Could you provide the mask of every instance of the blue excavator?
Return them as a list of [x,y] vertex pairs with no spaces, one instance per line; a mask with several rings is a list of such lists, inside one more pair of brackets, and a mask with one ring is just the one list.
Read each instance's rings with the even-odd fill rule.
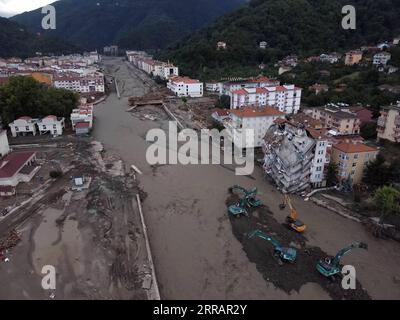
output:
[[368,250],[368,245],[362,242],[355,242],[342,249],[333,257],[326,257],[325,259],[321,259],[318,263],[316,267],[319,272],[323,275],[328,278],[333,278],[337,275],[341,273],[340,261],[342,257],[354,249],[357,248]]
[[248,213],[247,209],[250,208],[254,208],[259,207],[263,205],[262,201],[260,199],[256,199],[257,193],[257,189],[256,187],[250,190],[248,190],[240,186],[236,185],[230,188],[230,192],[233,193],[236,191],[243,194],[244,195],[236,204],[229,206],[228,210],[230,214],[231,214],[236,217],[239,217],[243,215],[248,217]]
[[260,230],[253,230],[248,236],[249,240],[255,237],[258,237],[264,240],[268,241],[273,245],[274,249],[274,257],[278,258],[280,263],[287,262],[294,263],[296,259],[297,255],[297,253],[296,249],[292,248],[282,247],[279,242],[270,236]]

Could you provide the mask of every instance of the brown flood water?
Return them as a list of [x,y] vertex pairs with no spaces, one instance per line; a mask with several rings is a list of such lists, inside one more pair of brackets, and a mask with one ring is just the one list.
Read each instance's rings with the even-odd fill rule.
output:
[[[120,101],[115,94],[111,94],[106,101],[97,106],[95,110],[95,126],[94,137],[103,143],[105,148],[120,155],[128,167],[134,163],[144,174],[138,177],[142,187],[148,194],[143,207],[149,233],[162,298],[167,299],[329,299],[329,295],[317,284],[309,283],[301,288],[300,292],[293,292],[289,295],[266,281],[257,270],[255,264],[250,263],[241,245],[232,234],[231,225],[227,216],[225,202],[229,186],[237,184],[247,187],[258,186],[260,197],[270,208],[277,220],[283,222],[286,213],[279,210],[278,206],[281,201],[281,195],[263,177],[262,171],[257,167],[253,176],[255,180],[244,177],[235,176],[233,172],[218,165],[198,165],[194,166],[172,165],[151,168],[146,161],[146,151],[149,144],[144,140],[148,129],[160,127],[167,128],[167,123],[139,120],[126,112],[129,96],[144,94],[143,81],[137,79],[120,59],[107,59],[104,63],[117,79],[123,89]],[[353,241],[363,241],[368,243],[369,251],[356,250],[343,259],[343,263],[355,265],[357,270],[357,278],[373,299],[400,299],[400,284],[396,283],[400,262],[400,244],[392,241],[377,240],[367,233],[360,224],[346,219],[313,204],[294,197],[294,203],[301,216],[308,226],[307,236],[309,245],[316,246],[333,255],[344,246]]]

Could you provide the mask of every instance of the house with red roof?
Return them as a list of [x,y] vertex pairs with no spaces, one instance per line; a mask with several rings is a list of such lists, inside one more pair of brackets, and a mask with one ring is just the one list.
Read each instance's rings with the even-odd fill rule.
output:
[[203,83],[198,80],[196,80],[186,77],[181,77],[177,76],[179,77],[174,77],[170,78],[168,84],[167,83],[167,88],[171,90],[176,96],[181,97],[190,97],[194,98],[197,97],[202,97],[204,92]]
[[60,118],[56,116],[52,115],[49,115],[37,122],[39,131],[42,136],[42,134],[46,134],[48,133],[54,136],[59,136],[63,134],[63,130],[65,129],[65,118]]
[[32,134],[34,137],[37,133],[37,125],[38,119],[31,119],[33,118],[26,116],[24,116],[17,119],[13,122],[9,124],[11,131],[13,137],[18,137],[16,136],[22,135],[24,136],[28,134]]
[[6,196],[15,194],[15,189],[18,184],[22,182],[29,182],[41,167],[36,164],[36,152],[14,152],[4,157],[0,162],[0,195]]

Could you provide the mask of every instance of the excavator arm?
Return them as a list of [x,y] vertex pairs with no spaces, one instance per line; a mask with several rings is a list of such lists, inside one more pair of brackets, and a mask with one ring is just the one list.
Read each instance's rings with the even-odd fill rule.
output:
[[293,207],[293,205],[291,201],[291,199],[288,195],[284,195],[284,202],[286,203],[290,210],[290,216],[293,221],[296,221],[298,218],[298,214],[297,210]]
[[355,242],[340,250],[333,259],[331,263],[334,267],[335,266],[339,265],[341,258],[352,250],[356,248],[361,248],[366,250],[368,249],[368,245],[362,242]]
[[254,237],[258,237],[264,240],[271,242],[271,243],[274,247],[275,248],[280,247],[280,246],[279,242],[274,239],[266,234],[260,230],[256,230],[252,232],[251,232],[248,237],[250,239]]

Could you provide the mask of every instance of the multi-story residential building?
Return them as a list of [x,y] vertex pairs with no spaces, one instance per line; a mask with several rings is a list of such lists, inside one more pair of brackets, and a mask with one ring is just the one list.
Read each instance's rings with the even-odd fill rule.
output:
[[105,91],[105,86],[104,75],[100,73],[96,72],[91,74],[85,75],[80,75],[76,73],[71,73],[59,74],[55,75],[53,81],[54,87],[73,91],[81,93],[99,92],[104,93]]
[[309,115],[314,119],[319,120],[323,123],[324,127],[329,128],[335,130],[339,134],[345,135],[356,134],[360,134],[360,128],[361,122],[358,118],[356,114],[350,111],[348,107],[341,107],[337,105],[330,104],[324,107],[312,108],[305,109],[305,113]]
[[202,97],[203,95],[203,83],[198,80],[191,79],[187,77],[174,77],[169,79],[169,81],[167,85],[168,89],[170,89],[176,96],[181,97],[191,97],[193,98],[198,97]]
[[388,62],[391,58],[391,54],[388,52],[379,52],[373,56],[373,65],[378,66],[382,66],[380,65],[386,66]]
[[46,117],[37,122],[40,134],[44,134],[49,133],[53,135],[54,136],[59,136],[63,134],[63,131],[65,127],[65,118],[59,118],[53,115],[50,115]]
[[354,50],[356,51],[351,51],[346,53],[345,60],[345,65],[351,66],[357,64],[362,60],[363,56],[363,55],[362,51]]
[[277,108],[278,110],[287,114],[296,114],[300,108],[301,97],[302,89],[294,86],[295,85],[285,85],[281,86],[274,86],[254,88],[247,88],[231,91],[231,109],[235,109],[250,105],[259,106],[271,106]]
[[161,62],[161,63],[155,65],[155,70],[154,68],[153,76],[157,77],[157,76],[163,79],[167,80],[171,78],[171,77],[175,77],[179,76],[179,68],[169,63],[165,63]]
[[70,118],[73,130],[75,130],[78,123],[86,123],[90,130],[93,126],[93,105],[89,104],[85,104],[80,106],[72,112]]
[[231,96],[232,91],[239,90],[239,89],[256,88],[261,88],[275,86],[279,86],[280,84],[279,80],[269,78],[264,76],[261,76],[256,78],[244,80],[234,80],[223,82],[220,86],[220,95],[227,95]]
[[217,93],[221,92],[222,88],[222,83],[220,82],[214,81],[210,81],[205,84],[205,86],[207,91]]
[[380,112],[381,114],[378,120],[377,125],[377,132],[378,140],[387,140],[392,142],[399,143],[400,141],[400,101],[398,104],[385,107],[382,108]]
[[352,141],[344,141],[338,144],[332,146],[332,156],[331,160],[338,165],[338,177],[340,182],[349,181],[352,185],[360,183],[362,180],[363,174],[367,164],[375,159],[378,153],[378,149],[365,145],[365,144]]
[[264,137],[268,129],[273,125],[274,121],[280,118],[284,118],[285,114],[274,108],[268,107],[261,108],[257,107],[246,107],[234,110],[230,110],[229,119],[224,121],[225,126],[235,146],[240,149],[249,148],[257,148],[262,146]]
[[11,131],[13,137],[17,137],[19,135],[25,135],[29,133],[35,136],[37,133],[37,127],[36,123],[39,121],[37,119],[33,119],[29,117],[25,116],[17,119],[13,122],[9,124]]

